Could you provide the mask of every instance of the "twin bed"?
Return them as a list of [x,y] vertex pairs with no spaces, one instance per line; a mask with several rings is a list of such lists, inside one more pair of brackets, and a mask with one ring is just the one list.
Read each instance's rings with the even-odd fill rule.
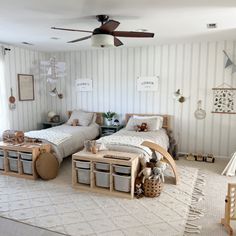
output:
[[[171,118],[167,115],[163,115],[131,114],[126,114],[126,127],[122,129],[115,134],[98,139],[97,142],[103,144],[107,149],[128,152],[137,152],[142,153],[145,158],[149,158],[152,154],[149,148],[141,145],[144,141],[150,141],[156,143],[161,146],[164,150],[168,150],[169,144],[169,139],[167,133],[170,127],[169,123]],[[87,122],[88,125],[76,126],[72,126],[70,121],[62,125],[39,131],[32,131],[25,133],[25,136],[41,139],[50,144],[59,163],[61,163],[64,158],[82,149],[84,145],[84,141],[96,139],[99,135],[99,127],[103,122],[102,117],[102,113],[90,113],[78,110],[68,112],[69,120],[77,118],[81,113],[87,117],[90,114],[91,121]],[[135,125],[131,122],[136,122],[136,124],[140,124],[142,122],[147,122],[150,126],[150,130],[147,132],[136,132]],[[161,123],[153,123],[155,117],[159,117]]]

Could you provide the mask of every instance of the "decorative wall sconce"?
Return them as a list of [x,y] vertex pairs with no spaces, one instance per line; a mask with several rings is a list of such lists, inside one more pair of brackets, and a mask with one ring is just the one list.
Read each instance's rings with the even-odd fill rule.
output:
[[58,93],[57,88],[56,90],[56,86],[53,90],[49,91],[49,94],[52,96],[58,96],[58,98],[62,99],[63,98],[63,94],[62,93]]
[[186,98],[181,94],[180,89],[179,89],[173,93],[173,98],[177,101],[181,103],[185,102]]

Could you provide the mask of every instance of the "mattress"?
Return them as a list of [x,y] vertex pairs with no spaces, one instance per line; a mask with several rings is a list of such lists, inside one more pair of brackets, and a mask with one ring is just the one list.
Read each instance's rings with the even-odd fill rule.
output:
[[[117,132],[112,135],[103,137],[96,141],[99,143],[104,145],[107,149],[112,150],[118,151],[129,152],[142,153],[143,155],[146,159],[150,159],[152,153],[150,149],[141,145],[143,141],[150,141],[156,143],[162,147],[166,150],[168,150],[169,144],[169,139],[165,129],[162,129],[155,131],[142,132],[130,131],[124,128]],[[155,153],[160,157],[161,157],[159,153]]]
[[33,138],[37,138],[42,139],[47,143],[51,144],[53,150],[60,164],[62,162],[63,158],[68,156],[76,152],[82,148],[85,140],[91,140],[96,138],[99,134],[99,125],[95,123],[93,123],[88,126],[72,126],[65,124],[47,129],[43,130],[26,132],[25,136]]

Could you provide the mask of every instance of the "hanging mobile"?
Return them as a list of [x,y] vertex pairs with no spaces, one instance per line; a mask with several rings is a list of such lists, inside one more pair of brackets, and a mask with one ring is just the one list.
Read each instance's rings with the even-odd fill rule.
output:
[[14,96],[13,95],[13,91],[11,87],[11,96],[9,98],[9,107],[12,111],[13,110],[16,108],[15,100],[16,100]]
[[199,119],[203,119],[206,117],[206,113],[205,110],[204,110],[201,108],[202,102],[200,99],[197,103],[197,109],[194,113],[195,118],[201,120]]

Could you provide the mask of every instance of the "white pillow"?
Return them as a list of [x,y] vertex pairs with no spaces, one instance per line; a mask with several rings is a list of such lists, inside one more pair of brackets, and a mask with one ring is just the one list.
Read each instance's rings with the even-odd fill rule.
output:
[[137,125],[141,125],[143,123],[147,123],[148,131],[155,131],[157,130],[158,122],[159,122],[157,118],[153,118],[143,119],[137,118],[139,119],[131,117],[128,122],[126,126],[126,129],[132,131],[136,130]]
[[156,130],[158,130],[162,128],[163,124],[163,117],[161,116],[145,116],[133,115],[132,117],[136,119],[151,119],[156,118],[157,120],[157,125]]
[[82,126],[88,126],[92,121],[93,115],[94,115],[93,113],[85,112],[81,110],[73,110],[73,111],[68,121],[67,120],[67,124],[72,125],[72,123],[74,119],[78,119],[79,121],[79,125]]

